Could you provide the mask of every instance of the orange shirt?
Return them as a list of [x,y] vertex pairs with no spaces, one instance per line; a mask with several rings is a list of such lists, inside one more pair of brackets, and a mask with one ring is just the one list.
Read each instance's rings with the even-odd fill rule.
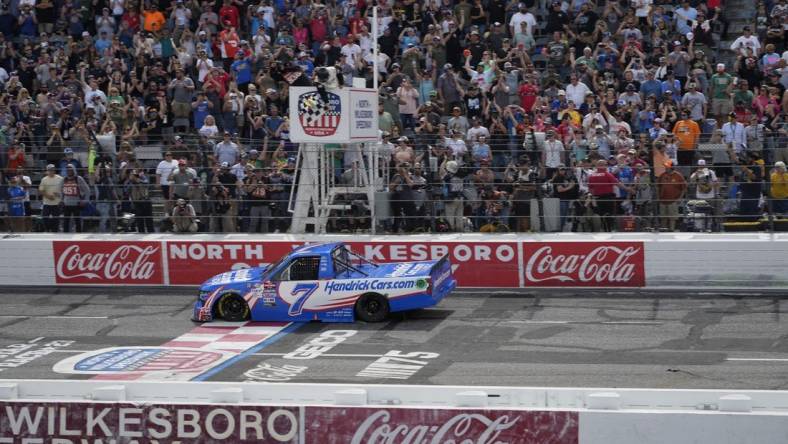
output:
[[678,149],[683,151],[686,150],[695,150],[700,134],[700,129],[697,123],[691,120],[680,120],[674,125],[673,132],[677,139],[678,143]]
[[143,28],[146,31],[152,32],[153,31],[158,31],[162,29],[166,21],[165,17],[160,11],[156,10],[157,11],[144,11],[143,14],[144,19]]
[[664,173],[657,179],[658,187],[658,197],[660,201],[667,202],[673,202],[678,200],[684,193],[687,187],[686,181],[680,173],[674,170],[673,171]]

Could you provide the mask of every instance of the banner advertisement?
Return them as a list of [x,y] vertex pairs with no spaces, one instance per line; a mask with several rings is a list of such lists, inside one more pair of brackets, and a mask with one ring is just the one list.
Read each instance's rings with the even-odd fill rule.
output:
[[523,242],[523,263],[524,282],[526,287],[645,287],[645,249],[642,242],[545,242],[533,243]]
[[171,285],[198,285],[213,276],[227,271],[260,266],[275,263],[294,248],[303,244],[298,242],[270,241],[233,242],[215,241],[168,241],[164,242],[166,250],[169,280]]
[[[386,241],[348,241],[352,250],[375,262],[392,262],[436,260],[448,255],[460,287],[505,288],[536,287],[642,287],[646,285],[645,266],[645,248],[643,242],[560,242],[414,241]],[[55,277],[57,284],[198,285],[219,273],[275,263],[304,242],[279,240],[265,241],[177,241],[133,241],[127,242],[105,241],[53,241]]]
[[378,140],[378,92],[374,89],[342,87],[338,88],[328,88],[322,93],[314,87],[290,87],[289,98],[291,141],[301,143],[346,143],[373,142]]
[[55,442],[59,444],[90,442],[122,442],[126,443],[183,442],[267,443],[299,443],[299,407],[265,407],[261,406],[150,404],[137,405],[129,403],[55,403],[1,402],[0,407],[0,442]]
[[349,242],[351,249],[368,259],[377,262],[392,262],[437,260],[448,254],[454,274],[458,281],[458,286],[467,287],[513,288],[519,286],[517,242],[441,242],[423,241],[425,242],[403,241],[401,242]]
[[53,241],[52,245],[54,258],[55,280],[57,284],[93,284],[160,285],[164,284],[161,251],[162,246],[161,242],[143,241],[128,242],[110,241]]
[[[405,408],[332,408],[306,407],[305,434],[309,443],[333,444],[400,443],[459,443],[578,444],[578,412],[553,411],[462,410],[452,410]],[[330,434],[320,435],[330,429]],[[321,435],[319,440],[311,439]]]

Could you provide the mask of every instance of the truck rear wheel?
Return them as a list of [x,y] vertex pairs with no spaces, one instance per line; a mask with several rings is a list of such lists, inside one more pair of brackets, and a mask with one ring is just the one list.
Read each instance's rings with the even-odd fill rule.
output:
[[366,322],[380,322],[386,319],[390,311],[388,299],[381,295],[376,293],[368,293],[361,296],[357,301],[355,305],[355,317]]
[[238,294],[231,293],[223,295],[217,303],[216,308],[217,317],[226,321],[234,322],[243,321],[249,319],[250,312],[249,307],[245,300]]

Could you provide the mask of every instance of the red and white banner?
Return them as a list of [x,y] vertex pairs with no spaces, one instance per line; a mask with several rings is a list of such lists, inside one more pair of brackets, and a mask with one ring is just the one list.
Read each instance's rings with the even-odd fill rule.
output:
[[510,288],[519,286],[517,242],[471,242],[403,241],[401,242],[348,242],[352,250],[373,261],[380,262],[394,262],[428,260],[438,260],[447,254],[454,269],[454,273],[460,287],[477,287]]
[[169,281],[170,285],[198,285],[214,275],[232,270],[259,266],[265,264],[275,263],[295,247],[304,244],[296,242],[270,241],[235,242],[215,241],[169,241],[165,243]]
[[524,286],[529,287],[640,287],[645,286],[645,261],[644,246],[642,242],[565,242],[533,243],[523,242],[523,260]]
[[52,246],[54,256],[55,282],[59,284],[95,284],[102,285],[115,284],[138,285],[164,285],[161,248],[162,242],[144,241],[121,242],[117,241],[53,241]]
[[[460,410],[452,410],[417,408],[329,408],[307,407],[305,430],[307,441],[324,444],[355,444],[378,443],[396,444],[417,443],[499,443],[536,444],[578,444],[578,412],[557,411]],[[321,440],[310,439],[321,435]]]
[[391,408],[298,407],[216,405],[100,403],[78,402],[1,402],[0,407],[0,442],[56,442],[60,444],[81,443],[85,437],[91,442],[185,442],[260,443],[353,444],[386,443],[390,444],[425,443],[578,444],[579,434],[578,412],[565,411],[540,411]]
[[[645,287],[645,248],[643,242],[600,241],[572,242],[410,241],[387,241],[349,241],[351,248],[368,259],[379,262],[436,260],[448,254],[460,287],[504,288],[535,287]],[[177,241],[53,241],[55,279],[57,284],[198,285],[215,275],[230,270],[273,263],[304,242],[284,241]]]

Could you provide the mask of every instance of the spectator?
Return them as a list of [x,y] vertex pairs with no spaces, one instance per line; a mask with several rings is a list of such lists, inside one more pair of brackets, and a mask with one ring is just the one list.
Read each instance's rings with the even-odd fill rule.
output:
[[764,176],[764,162],[758,153],[750,151],[740,165],[740,181],[741,197],[739,207],[739,211],[740,215],[749,220],[756,220],[761,216],[760,207],[760,199],[762,195],[762,183]]
[[691,117],[690,111],[684,109],[681,113],[681,120],[677,122],[673,128],[673,132],[678,142],[678,165],[684,167],[690,167],[694,162],[695,154],[700,135],[700,126]]
[[77,233],[81,233],[83,229],[81,214],[82,210],[86,206],[90,196],[90,189],[87,183],[82,177],[77,174],[77,170],[72,163],[66,166],[66,176],[62,178],[60,193],[62,197],[63,209],[63,232],[70,233],[72,218],[74,223],[74,228]]
[[197,178],[194,170],[188,167],[185,159],[180,159],[177,163],[177,168],[170,173],[168,180],[171,184],[172,189],[171,200],[184,199],[184,200],[189,198],[189,192],[194,180]]
[[782,161],[777,161],[770,177],[770,193],[772,213],[779,216],[786,217],[788,214],[788,173],[786,173],[786,164]]
[[99,232],[104,233],[113,232],[115,227],[116,210],[115,212],[116,203],[120,200],[120,195],[117,191],[117,182],[113,174],[112,164],[108,163],[99,163],[92,177],[92,182],[95,190],[93,194],[96,198],[96,210],[99,216]]
[[44,221],[45,231],[57,233],[59,230],[62,196],[62,187],[63,177],[57,174],[55,166],[51,164],[46,166],[46,175],[41,181],[38,190],[42,198],[42,217]]
[[679,214],[679,203],[684,197],[687,188],[687,184],[682,174],[675,170],[672,161],[666,161],[664,164],[665,172],[657,178],[657,185],[659,205],[659,212],[661,219],[661,228],[672,232],[676,230],[676,226]]
[[169,213],[171,208],[171,203],[172,197],[170,193],[171,191],[171,175],[178,167],[178,161],[173,159],[173,154],[170,150],[164,153],[164,159],[158,163],[155,174],[156,184],[160,187],[165,203],[165,211]]
[[180,198],[177,200],[171,216],[172,227],[172,231],[176,233],[193,233],[198,231],[198,226],[196,218],[196,213],[194,207],[184,199]]
[[24,188],[20,185],[18,176],[12,176],[9,180],[9,184],[6,190],[7,199],[8,199],[7,209],[9,218],[10,226],[12,232],[21,232],[25,231],[25,218],[26,216],[24,202],[25,192]]
[[125,180],[125,185],[128,190],[128,194],[133,205],[136,226],[139,233],[151,233],[155,232],[154,225],[152,203],[150,199],[150,181],[141,164],[137,163],[131,168],[127,168],[124,172],[128,175]]

